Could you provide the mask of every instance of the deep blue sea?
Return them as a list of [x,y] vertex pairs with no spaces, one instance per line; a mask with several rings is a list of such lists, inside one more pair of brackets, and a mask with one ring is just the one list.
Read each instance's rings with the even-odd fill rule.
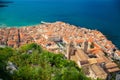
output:
[[8,4],[8,7],[2,8],[0,8],[0,25],[4,25],[2,24],[9,26],[23,26],[39,24],[41,21],[52,22],[58,21],[62,21],[75,25],[92,29],[96,29],[102,32],[107,36],[109,40],[112,40],[115,45],[120,48],[120,9],[120,0],[10,0],[8,1],[13,1],[13,3]]

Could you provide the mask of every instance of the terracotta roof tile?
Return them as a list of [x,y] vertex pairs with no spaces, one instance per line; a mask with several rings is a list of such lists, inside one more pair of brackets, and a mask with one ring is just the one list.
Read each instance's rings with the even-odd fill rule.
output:
[[97,58],[96,61],[97,59],[97,63],[102,63],[106,61],[101,57],[102,58]]
[[112,62],[110,63],[106,63],[105,67],[108,68],[112,68],[117,67],[117,64],[116,64]]
[[84,39],[76,39],[75,42],[77,43],[81,43],[85,41]]
[[108,72],[112,73],[110,72],[115,72],[120,71],[120,69],[118,68],[114,68],[112,69],[108,69]]

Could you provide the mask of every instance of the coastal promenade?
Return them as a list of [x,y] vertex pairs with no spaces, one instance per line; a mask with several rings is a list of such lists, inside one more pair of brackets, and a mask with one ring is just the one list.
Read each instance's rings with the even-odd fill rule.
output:
[[111,72],[112,73],[119,72],[120,70],[117,65],[117,64],[113,62],[113,59],[118,60],[120,60],[120,52],[111,41],[106,38],[100,31],[87,29],[85,28],[77,27],[73,25],[67,24],[69,23],[60,22],[57,22],[53,23],[43,23],[39,25],[33,26],[29,26],[18,28],[0,28],[0,46],[8,46],[16,48],[21,46],[22,45],[30,43],[36,43],[40,45],[47,50],[56,53],[61,53],[65,55],[67,59],[69,59],[75,61],[78,65],[78,66],[83,68],[86,75],[91,77],[94,78],[98,78],[107,79],[107,78]]

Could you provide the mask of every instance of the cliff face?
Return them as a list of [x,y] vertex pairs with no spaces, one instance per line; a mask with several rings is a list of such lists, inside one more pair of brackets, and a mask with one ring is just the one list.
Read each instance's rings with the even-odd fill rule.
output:
[[[89,74],[88,76],[95,78],[99,77],[100,79],[102,75],[103,80],[104,79],[107,77],[107,73],[109,73],[119,71],[119,69],[116,64],[112,62],[111,58],[114,58],[114,55],[118,60],[119,58],[120,51],[116,49],[115,45],[110,41],[100,32],[96,30],[92,30],[84,28],[78,27],[62,22],[57,22],[53,23],[45,23],[38,25],[34,26],[30,26],[18,28],[1,28],[0,31],[0,45],[3,46],[3,45],[10,46],[16,48],[22,45],[29,43],[36,43],[40,45],[44,48],[48,50],[56,53],[60,52],[64,54],[67,58],[72,60],[76,62],[80,67],[88,67],[89,69]],[[110,64],[113,64],[116,65],[111,68],[108,68]],[[101,67],[102,63],[103,64],[105,64],[104,68],[105,66],[106,71],[105,72],[103,66]],[[94,70],[93,66],[94,68],[95,66],[96,70]],[[97,71],[99,71],[99,74],[96,72]]]

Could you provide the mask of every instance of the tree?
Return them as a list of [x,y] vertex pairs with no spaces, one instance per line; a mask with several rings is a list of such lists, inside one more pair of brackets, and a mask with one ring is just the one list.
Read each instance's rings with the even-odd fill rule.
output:
[[[9,48],[0,49],[1,55],[5,56],[4,57],[0,57],[1,60],[7,60],[4,62],[10,61],[16,65],[17,66],[17,70],[12,74],[8,74],[10,73],[7,71],[8,77],[9,75],[9,80],[11,79],[18,80],[20,79],[25,80],[90,80],[90,78],[86,77],[83,73],[81,69],[77,66],[75,62],[68,60],[67,60],[63,54],[55,54],[42,49],[39,45],[32,43],[33,44],[29,44],[19,47],[21,48],[16,49],[16,50]],[[6,71],[5,69],[1,68],[1,70]],[[3,73],[1,76],[5,76]],[[33,50],[29,52],[29,50]],[[7,55],[4,55],[5,53]],[[3,52],[4,54],[2,54]],[[5,65],[4,66],[5,68]]]
[[8,58],[12,56],[12,53],[15,51],[13,49],[8,47],[2,48],[0,46],[0,78],[4,79],[5,80],[9,80],[7,79],[11,80],[11,78],[10,74],[6,71],[6,67]]

